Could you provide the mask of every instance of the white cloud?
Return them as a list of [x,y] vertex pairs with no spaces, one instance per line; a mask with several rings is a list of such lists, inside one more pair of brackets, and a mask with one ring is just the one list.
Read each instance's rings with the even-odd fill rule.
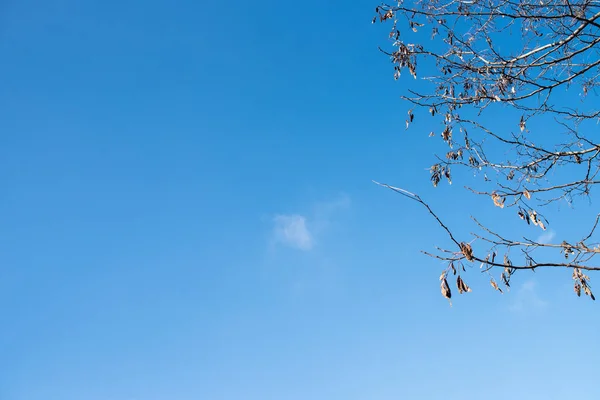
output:
[[274,234],[277,241],[284,244],[301,250],[308,251],[313,247],[314,241],[313,237],[308,229],[305,217],[300,215],[277,215],[274,219]]
[[287,246],[305,251],[311,250],[317,244],[317,239],[321,239],[324,233],[332,228],[335,222],[335,218],[337,213],[350,207],[350,199],[347,195],[343,194],[329,201],[315,203],[311,206],[312,210],[308,215],[296,214],[278,214],[273,219],[273,230],[272,234],[275,242]]
[[537,285],[535,281],[529,280],[531,281],[524,282],[515,293],[513,302],[510,307],[510,310],[519,313],[527,313],[541,310],[547,307],[548,303],[539,296],[537,289]]
[[556,236],[556,232],[552,230],[547,230],[549,231],[546,231],[537,237],[536,242],[540,243],[545,244],[551,243],[552,241]]

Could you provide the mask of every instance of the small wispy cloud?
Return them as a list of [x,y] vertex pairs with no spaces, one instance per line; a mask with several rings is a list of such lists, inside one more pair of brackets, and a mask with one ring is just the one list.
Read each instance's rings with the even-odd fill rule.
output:
[[515,293],[513,302],[510,306],[510,311],[521,313],[526,313],[538,311],[545,309],[548,305],[548,303],[540,297],[537,289],[537,285],[535,281],[529,280],[531,281],[524,282]]
[[556,236],[556,232],[552,230],[547,230],[549,231],[546,231],[537,237],[536,242],[540,243],[545,244],[551,243],[552,241]]
[[306,251],[310,250],[313,246],[314,242],[313,238],[307,226],[306,217],[299,215],[276,215],[274,218],[274,235],[276,240],[281,243],[291,247]]
[[316,245],[318,237],[322,237],[323,233],[331,228],[331,226],[335,219],[335,214],[340,211],[347,209],[350,205],[350,198],[346,195],[341,195],[331,200],[313,204],[312,211],[307,215],[297,213],[291,214],[278,214],[273,217],[273,237],[275,242],[290,247],[305,251],[309,251]]

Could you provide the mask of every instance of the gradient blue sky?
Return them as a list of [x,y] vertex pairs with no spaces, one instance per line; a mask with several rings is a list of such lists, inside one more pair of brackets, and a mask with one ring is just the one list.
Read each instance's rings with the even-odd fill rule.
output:
[[[569,271],[515,275],[513,291],[502,296],[492,291],[486,278],[474,270],[464,276],[475,291],[448,304],[439,292],[437,279],[444,265],[417,252],[446,242],[441,232],[419,207],[370,182],[374,179],[417,191],[439,209],[458,187],[431,188],[427,167],[433,159],[427,150],[429,128],[405,132],[406,109],[398,100],[402,82],[393,82],[391,67],[376,48],[385,41],[386,28],[369,24],[376,2],[364,0],[346,3],[310,0],[301,2],[133,1],[61,1],[5,0],[0,3],[0,239],[0,400],[231,400],[544,399],[600,399],[597,360],[599,356],[597,310],[592,302],[573,296]],[[461,230],[465,216],[450,210],[446,221]],[[484,205],[490,218],[502,218],[501,210]],[[569,223],[558,234],[568,233]]]

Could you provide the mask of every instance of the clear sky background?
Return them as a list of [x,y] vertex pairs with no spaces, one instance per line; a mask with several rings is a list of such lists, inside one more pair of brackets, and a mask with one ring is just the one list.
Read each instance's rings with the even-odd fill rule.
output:
[[[573,295],[569,270],[516,274],[512,291],[503,295],[493,291],[477,267],[463,275],[474,291],[454,300],[452,308],[440,294],[437,279],[444,265],[418,253],[446,243],[444,235],[418,206],[370,182],[374,179],[416,191],[445,213],[447,222],[465,234],[471,229],[462,213],[485,211],[488,218],[504,218],[503,210],[475,203],[457,194],[462,183],[431,188],[427,168],[432,162],[428,125],[405,131],[406,107],[398,101],[402,83],[392,80],[392,67],[376,47],[385,44],[387,28],[370,24],[376,1],[342,2],[309,0],[301,2],[144,1],[3,0],[0,11],[0,400],[221,400],[554,399],[598,399],[599,326],[597,305]],[[549,234],[568,237],[569,228],[589,225],[573,218]]]

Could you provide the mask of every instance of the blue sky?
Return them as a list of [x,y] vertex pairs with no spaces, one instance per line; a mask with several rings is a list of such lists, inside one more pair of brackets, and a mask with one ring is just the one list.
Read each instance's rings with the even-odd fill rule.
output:
[[[310,0],[299,3],[188,1],[6,1],[0,5],[0,178],[3,190],[0,199],[0,400],[116,400],[477,399],[531,399],[600,398],[594,362],[600,354],[594,303],[573,296],[569,271],[515,274],[513,291],[502,296],[494,292],[475,268],[464,276],[474,291],[455,300],[452,309],[440,294],[437,279],[444,265],[418,253],[446,243],[442,233],[417,205],[371,183],[372,179],[417,191],[439,209],[448,206],[447,221],[465,234],[464,213],[485,210],[487,218],[502,218],[502,211],[477,203],[467,209],[452,204],[471,201],[459,194],[460,185],[431,187],[427,167],[432,163],[426,123],[405,132],[406,107],[398,101],[402,83],[393,81],[391,66],[376,48],[385,41],[387,28],[369,24],[376,4],[367,0],[345,4]],[[566,222],[556,233],[567,235],[573,224]]]

